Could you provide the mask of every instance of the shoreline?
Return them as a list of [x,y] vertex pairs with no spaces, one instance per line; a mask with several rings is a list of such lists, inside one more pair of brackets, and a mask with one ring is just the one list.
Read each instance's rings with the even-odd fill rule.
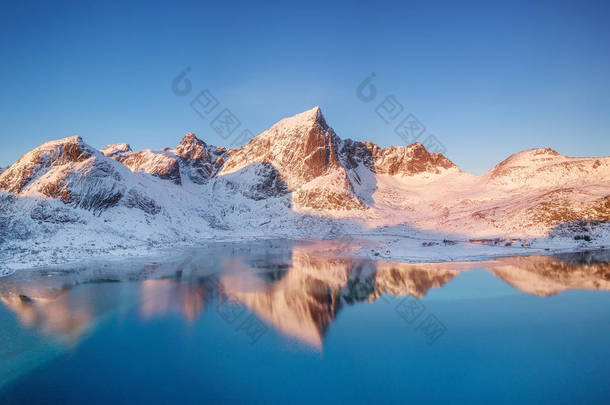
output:
[[[533,241],[534,246],[492,246],[464,241],[451,241],[450,245],[443,244],[441,239],[421,239],[417,238],[366,234],[368,235],[352,235],[335,239],[294,238],[271,236],[229,237],[202,240],[196,243],[177,244],[171,247],[152,247],[144,245],[115,249],[107,249],[101,252],[94,252],[90,249],[71,249],[64,255],[57,255],[57,250],[50,250],[52,254],[44,256],[35,256],[30,260],[4,260],[0,265],[0,278],[7,277],[18,271],[34,271],[51,268],[66,267],[96,263],[116,264],[131,260],[160,263],[173,261],[187,253],[228,247],[222,245],[244,246],[264,242],[292,243],[308,245],[309,253],[315,256],[397,262],[413,264],[437,264],[462,262],[475,263],[504,257],[541,256],[587,252],[610,251],[610,243],[590,243],[585,246],[568,246],[574,242],[566,239],[557,240],[541,239]],[[422,240],[435,243],[429,246],[422,246]],[[9,252],[0,250],[0,257],[6,257]],[[21,259],[33,255],[22,251]]]

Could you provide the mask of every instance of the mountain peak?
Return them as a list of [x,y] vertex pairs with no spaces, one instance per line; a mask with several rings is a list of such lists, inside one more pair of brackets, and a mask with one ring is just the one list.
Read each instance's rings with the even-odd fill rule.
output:
[[554,149],[550,148],[546,147],[548,148],[534,148],[517,153],[512,156],[523,156],[534,157],[542,155],[551,156],[559,156],[560,154],[556,151]]
[[114,157],[123,154],[132,152],[132,150],[129,144],[127,143],[120,143],[116,144],[108,145],[100,150],[105,156],[110,157]]
[[176,155],[182,158],[191,159],[196,159],[205,158],[209,160],[209,155],[206,149],[206,143],[198,138],[197,138],[195,134],[190,132],[185,135],[181,141],[173,151]]
[[204,143],[203,141],[196,137],[195,133],[191,132],[188,132],[182,139],[179,145],[183,145],[192,144],[194,143],[199,144]]
[[309,117],[309,119],[320,124],[324,127],[327,127],[326,121],[321,109],[319,106],[315,106],[315,107],[302,113]]
[[323,119],[321,108],[317,105],[312,108],[301,113],[295,115],[295,117],[298,116],[308,117],[311,119],[317,119],[321,116]]
[[497,165],[492,171],[496,174],[503,171],[509,167],[523,166],[526,167],[536,165],[544,164],[563,156],[553,149],[549,148],[534,148],[532,149],[526,150],[513,154]]
[[[20,193],[29,185],[35,182],[56,167],[63,167],[71,165],[75,163],[82,163],[96,156],[98,152],[84,142],[80,136],[72,136],[44,143],[36,148],[20,157],[18,161],[3,172],[0,178],[0,190],[16,193]],[[41,192],[46,195],[52,194],[47,188]],[[54,189],[53,192],[58,192],[58,189]],[[62,176],[66,173],[61,172]],[[60,178],[59,173],[57,178]],[[57,185],[57,182],[52,184]]]
[[310,128],[317,124],[325,130],[329,128],[322,113],[320,106],[316,106],[311,109],[295,115],[291,117],[284,118],[278,122],[272,127],[281,131],[285,130],[298,129]]
[[95,154],[95,150],[84,142],[81,136],[75,135],[55,140],[46,142],[36,148],[30,152],[21,157],[19,161],[26,160],[38,160],[42,156],[49,156],[49,159],[54,160],[79,162]]
[[413,143],[408,145],[407,148],[408,150],[417,151],[424,151],[429,153],[425,147],[424,145],[419,142],[415,142]]
[[77,135],[72,135],[74,136],[71,136],[55,140],[46,142],[41,145],[37,148],[52,148],[60,145],[64,145],[73,144],[80,145],[84,144],[82,137]]
[[272,165],[288,188],[293,191],[292,201],[296,206],[314,208],[323,206],[338,209],[359,206],[359,202],[353,193],[347,174],[338,159],[337,152],[340,142],[332,129],[327,126],[320,108],[317,106],[309,110],[281,120],[270,128],[264,131],[243,147],[232,151],[218,175],[223,176],[240,170],[254,163],[266,163]]

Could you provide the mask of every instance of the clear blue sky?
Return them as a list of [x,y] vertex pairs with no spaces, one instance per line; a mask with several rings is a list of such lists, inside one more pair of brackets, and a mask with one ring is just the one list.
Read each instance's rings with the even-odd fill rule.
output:
[[[0,14],[0,66],[2,85],[0,95],[0,165],[5,166],[46,140],[79,134],[93,147],[128,141],[134,149],[172,147],[189,130],[211,144],[226,144],[189,105],[193,95],[179,97],[171,92],[171,80],[186,66],[192,67],[189,76],[194,92],[209,88],[223,107],[229,107],[247,128],[256,134],[282,118],[319,105],[340,137],[373,141],[385,147],[404,142],[375,113],[375,103],[392,94],[447,147],[447,156],[464,169],[479,174],[514,152],[538,146],[553,147],[565,155],[586,156],[610,155],[610,2],[507,2],[503,6],[496,2],[357,2],[349,3],[305,1],[294,4],[241,2],[133,2],[129,5],[107,2],[3,2]],[[376,73],[377,100],[367,104],[356,98],[356,87],[371,71]]]

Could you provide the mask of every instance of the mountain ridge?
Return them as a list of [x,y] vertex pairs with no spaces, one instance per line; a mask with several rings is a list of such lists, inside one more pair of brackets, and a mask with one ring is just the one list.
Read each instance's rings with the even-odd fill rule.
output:
[[542,238],[603,226],[610,221],[610,157],[574,158],[564,156],[549,148],[537,148],[513,154],[482,175],[475,176],[463,171],[443,155],[429,152],[420,143],[383,148],[373,143],[341,139],[328,124],[320,108],[315,108],[281,120],[239,148],[229,149],[209,144],[188,132],[175,147],[135,152],[127,143],[109,145],[99,150],[87,145],[79,135],[47,142],[27,153],[0,174],[0,251],[18,246],[27,251],[29,241],[63,248],[88,244],[104,251],[136,245],[160,247],[173,243],[196,243],[207,238],[288,237],[324,238],[331,235],[370,232],[399,227],[401,235],[418,233],[454,235],[461,238],[514,237]]

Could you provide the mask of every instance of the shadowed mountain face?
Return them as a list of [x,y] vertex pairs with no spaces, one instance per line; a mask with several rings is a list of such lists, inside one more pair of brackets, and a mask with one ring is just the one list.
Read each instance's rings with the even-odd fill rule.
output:
[[[512,286],[528,294],[546,296],[570,289],[610,290],[610,258],[607,253],[587,253],[570,255],[505,258],[476,263],[412,264],[356,259],[340,259],[320,255],[320,243],[273,244],[263,243],[256,245],[240,245],[193,252],[165,263],[141,261],[115,264],[111,267],[93,264],[67,269],[50,269],[33,272],[20,272],[4,279],[0,286],[0,299],[5,306],[15,313],[21,323],[71,344],[94,326],[97,319],[119,307],[136,306],[142,319],[147,320],[169,313],[181,314],[188,323],[193,322],[208,310],[214,310],[228,302],[244,307],[263,321],[287,336],[313,347],[322,348],[325,334],[339,313],[351,305],[375,302],[385,295],[423,297],[433,288],[442,288],[459,274],[474,268],[485,268]],[[95,299],[98,294],[105,299]]]

